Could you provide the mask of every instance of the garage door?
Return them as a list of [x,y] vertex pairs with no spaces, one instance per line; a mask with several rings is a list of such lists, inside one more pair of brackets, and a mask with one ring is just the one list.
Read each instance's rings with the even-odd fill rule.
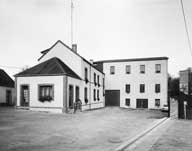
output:
[[139,108],[148,108],[148,99],[137,99],[136,107]]
[[120,90],[106,90],[105,93],[105,105],[108,106],[120,106]]

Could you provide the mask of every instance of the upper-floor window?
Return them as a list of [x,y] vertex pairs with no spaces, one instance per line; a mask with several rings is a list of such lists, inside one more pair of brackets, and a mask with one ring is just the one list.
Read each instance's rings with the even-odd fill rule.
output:
[[115,66],[110,66],[110,74],[115,74]]
[[85,77],[85,80],[88,79],[88,69],[86,67],[84,72],[85,76],[84,74]]
[[144,74],[145,72],[145,65],[140,65],[140,73]]
[[145,84],[140,84],[140,93],[144,93],[145,91]]
[[97,84],[96,81],[96,73],[94,73],[94,84],[96,85]]
[[99,87],[100,85],[100,78],[98,74],[97,76],[97,81]]
[[156,64],[155,67],[155,72],[157,73],[161,73],[161,64]]
[[156,93],[160,93],[160,84],[155,84],[155,91]]
[[126,65],[126,74],[130,74],[131,72],[131,66],[130,65]]
[[126,84],[125,89],[126,93],[130,93],[130,84]]

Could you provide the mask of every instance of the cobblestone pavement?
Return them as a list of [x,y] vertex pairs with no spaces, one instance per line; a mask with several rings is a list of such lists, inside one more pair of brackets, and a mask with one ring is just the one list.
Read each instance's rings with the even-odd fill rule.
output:
[[123,141],[133,137],[144,130],[158,119],[168,115],[159,111],[149,110],[139,110],[121,109],[117,107],[108,107],[102,109],[87,111],[81,113],[73,114],[54,114],[48,113],[36,112],[17,110],[9,108],[0,108],[0,151],[19,151],[23,150],[28,151],[51,151],[55,150],[60,151],[104,151],[111,150],[120,145]]

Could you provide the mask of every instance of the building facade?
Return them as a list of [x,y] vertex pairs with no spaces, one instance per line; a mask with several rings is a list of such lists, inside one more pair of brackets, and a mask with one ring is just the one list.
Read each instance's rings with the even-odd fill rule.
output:
[[17,88],[17,108],[28,108],[31,110],[56,112],[60,113],[69,112],[74,110],[74,105],[79,99],[81,102],[82,110],[86,110],[104,107],[105,103],[104,95],[104,88],[103,84],[104,78],[104,74],[95,67],[92,63],[88,61],[77,53],[77,50],[70,48],[61,41],[57,41],[52,47],[41,52],[42,56],[37,60],[39,60],[39,64],[23,72],[19,73],[15,76]]
[[15,95],[14,82],[11,78],[4,70],[0,69],[0,105],[14,105],[15,101]]
[[168,57],[157,57],[155,58],[147,58],[131,59],[109,60],[100,61],[94,62],[95,66],[105,73],[105,99],[106,105],[113,105],[122,107],[127,108],[139,108],[160,109],[165,104],[167,104],[168,80]]
[[192,119],[192,68],[188,68],[188,69],[180,71],[179,74],[179,86],[180,92],[179,96],[178,109],[178,117],[182,119]]

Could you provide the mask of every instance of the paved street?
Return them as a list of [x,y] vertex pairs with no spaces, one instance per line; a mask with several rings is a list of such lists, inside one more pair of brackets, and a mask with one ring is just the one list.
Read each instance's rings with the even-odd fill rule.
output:
[[112,108],[108,107],[102,109],[90,111],[86,111],[81,113],[73,114],[55,114],[39,112],[34,112],[3,108],[0,108],[0,150],[5,151],[19,151],[23,150],[28,151],[35,151],[39,150],[44,151],[54,151],[52,150],[63,151],[77,151],[81,150],[86,151],[98,151],[111,150],[118,146],[123,142],[141,132],[160,118],[166,116],[166,113],[162,113],[159,111],[139,110],[135,110],[121,109],[117,107]]

